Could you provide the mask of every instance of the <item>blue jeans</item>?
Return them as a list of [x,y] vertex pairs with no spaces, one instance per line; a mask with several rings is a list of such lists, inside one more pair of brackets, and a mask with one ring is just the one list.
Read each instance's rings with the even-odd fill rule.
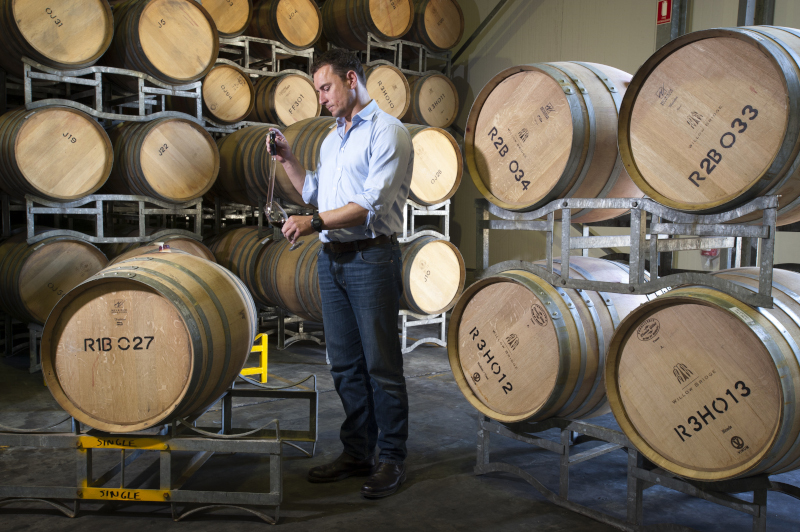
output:
[[375,446],[380,445],[379,461],[392,464],[402,464],[406,456],[406,442],[408,435],[408,400],[403,370],[403,362],[397,328],[399,301],[402,291],[401,252],[398,244],[387,243],[356,252],[336,253],[320,250],[318,266],[326,344],[335,386],[347,415],[339,433],[346,453],[361,460],[374,455]]

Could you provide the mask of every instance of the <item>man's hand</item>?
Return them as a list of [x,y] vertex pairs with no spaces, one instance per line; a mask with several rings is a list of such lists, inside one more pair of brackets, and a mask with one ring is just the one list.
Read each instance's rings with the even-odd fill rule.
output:
[[311,224],[312,216],[300,216],[294,215],[289,218],[284,225],[282,231],[283,235],[293,244],[302,236],[308,235],[314,232],[313,228]]
[[271,155],[275,155],[277,162],[282,164],[292,157],[291,149],[287,141],[282,133],[277,129],[271,127],[269,131],[276,133],[276,139],[275,143],[277,147],[277,154],[272,154],[270,150],[269,136],[267,135],[265,139],[267,150]]

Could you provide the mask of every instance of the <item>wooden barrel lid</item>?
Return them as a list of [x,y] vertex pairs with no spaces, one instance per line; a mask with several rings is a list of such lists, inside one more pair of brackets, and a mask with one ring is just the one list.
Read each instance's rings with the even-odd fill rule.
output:
[[219,151],[212,137],[204,130],[192,122],[182,119],[167,119],[156,125],[142,142],[140,153],[142,171],[148,183],[158,195],[180,201],[184,198],[197,198],[213,185],[219,170]]
[[419,131],[415,131],[415,126],[408,126],[411,132],[414,151],[414,162],[410,189],[414,199],[430,204],[438,203],[453,196],[461,180],[463,169],[463,163],[460,150],[453,137],[443,130],[438,128],[426,128]]
[[463,259],[455,246],[446,240],[434,240],[420,247],[414,255],[413,260],[409,268],[409,277],[407,286],[416,305],[427,314],[441,313],[442,309],[451,307],[463,288],[463,272],[464,266]]
[[221,36],[234,36],[243,33],[246,29],[252,15],[252,5],[250,0],[203,0],[202,5],[209,13],[214,21]]
[[[470,113],[470,122],[475,123],[474,143],[467,148],[478,170],[472,177],[481,181],[489,192],[504,203],[505,208],[518,208],[533,204],[545,197],[558,182],[569,160],[573,136],[573,121],[568,101],[559,83],[548,74],[532,67],[516,67],[497,75],[482,91],[485,101],[477,100]],[[478,114],[475,122],[473,113]]]
[[464,20],[462,11],[456,0],[429,0],[425,7],[424,17],[425,29],[428,37],[435,46],[442,50],[448,50],[457,45],[463,35],[464,27]]
[[86,63],[95,60],[103,54],[110,44],[113,33],[113,16],[107,3],[103,0],[66,0],[54,3],[49,0],[13,0],[12,9],[17,26],[28,43],[37,51],[49,59],[65,65]]
[[311,47],[317,39],[321,31],[321,19],[319,10],[312,0],[279,0],[276,13],[276,19],[280,32],[288,42],[300,49]]
[[[537,411],[543,406],[555,389],[559,366],[559,349],[555,327],[547,311],[548,307],[531,290],[509,279],[492,278],[492,282],[474,288],[466,305],[458,323],[458,354],[461,368],[468,384],[477,399],[493,411],[508,416],[520,416]],[[524,346],[536,346],[536,356],[531,356],[531,351]]]
[[410,28],[412,23],[413,5],[413,0],[369,0],[369,5],[370,15],[375,26],[378,30],[386,36],[394,39],[402,37]]
[[99,189],[109,176],[113,163],[113,148],[107,134],[96,122],[82,112],[66,108],[48,108],[32,111],[18,132],[14,152],[18,167],[28,182],[45,196],[66,200],[78,199]]
[[139,38],[144,54],[157,70],[176,80],[193,80],[202,74],[215,61],[218,50],[218,41],[213,22],[207,18],[207,14],[200,5],[192,0],[152,0],[143,10],[139,23]]
[[89,243],[70,239],[48,241],[34,246],[34,250],[21,267],[19,278],[19,292],[21,300],[30,314],[37,319],[39,323],[44,323],[51,311],[64,294],[105,267],[108,261],[101,251]]
[[281,77],[274,90],[274,111],[282,124],[289,125],[302,120],[319,116],[320,106],[313,83],[305,76],[297,74],[288,74]]
[[[648,196],[670,207],[695,210],[710,208],[727,203],[754,186],[768,169],[781,147],[787,126],[789,111],[789,101],[782,74],[756,43],[729,37],[714,37],[692,42],[671,52],[652,70],[637,92],[630,91],[622,106],[632,105],[629,120],[620,125],[620,147],[631,177]],[[634,77],[635,84],[643,74]]]
[[217,65],[206,75],[202,88],[203,100],[208,110],[217,118],[224,122],[233,123],[243,120],[252,109],[254,98],[254,87],[248,78],[236,67],[222,63]]
[[410,101],[410,89],[407,79],[401,71],[392,65],[386,64],[380,64],[365,68],[366,78],[366,86],[369,94],[376,102],[380,109],[394,117],[399,119],[406,114]]
[[718,471],[730,471],[762,457],[773,443],[782,414],[782,395],[775,364],[763,343],[747,324],[754,321],[738,308],[725,309],[684,299],[642,315],[622,341],[619,351],[617,388],[627,416],[637,432],[657,453],[679,466],[708,475]]
[[435,127],[445,128],[450,126],[457,116],[459,104],[458,96],[455,86],[446,76],[439,74],[431,74],[415,79],[413,92],[416,100],[414,104],[415,110],[418,114],[419,123]]
[[193,358],[192,347],[186,324],[174,305],[165,298],[148,288],[128,281],[116,280],[90,287],[73,299],[62,311],[50,338],[57,339],[55,350],[55,377],[72,405],[90,418],[117,425],[146,425],[154,416],[162,418],[177,406],[188,387]]

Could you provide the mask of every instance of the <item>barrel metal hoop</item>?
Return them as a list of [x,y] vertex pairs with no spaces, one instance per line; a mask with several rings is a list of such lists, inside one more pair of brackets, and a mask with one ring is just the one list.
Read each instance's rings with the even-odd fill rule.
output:
[[577,394],[579,389],[583,386],[586,370],[586,366],[588,353],[585,329],[584,329],[581,317],[576,306],[566,291],[561,288],[554,287],[566,304],[572,317],[578,331],[580,351],[580,366],[577,380],[572,392],[565,403],[562,409],[569,409],[574,412],[575,410],[570,407]]
[[[297,265],[295,269],[294,282],[295,293],[302,309],[308,315],[312,315],[312,312],[305,303],[305,299],[301,291],[300,284],[301,286],[300,280],[301,268],[305,256],[308,255],[309,251],[313,246],[310,244],[305,246],[300,255]],[[300,240],[300,245],[304,245],[304,242]]]
[[[767,467],[784,467],[789,464],[782,463],[800,446],[800,440],[796,440],[792,445],[789,452],[785,453],[780,459],[773,455],[786,444],[790,431],[779,430],[778,434],[782,436],[773,443],[769,453],[763,459],[759,469],[763,469]],[[791,349],[796,359],[800,361],[800,348],[792,336],[779,320],[767,309],[760,307],[756,307],[756,311],[766,318],[780,333]],[[781,424],[791,424],[794,417],[795,401],[794,387],[790,386],[782,386],[783,398],[783,412]],[[792,377],[782,356],[781,364],[776,361],[776,367],[781,381],[787,380],[791,381]],[[783,303],[774,297],[774,305],[791,317],[800,325],[797,315]],[[728,280],[734,284],[754,292],[758,292],[757,288],[738,281]]]
[[589,141],[587,153],[580,173],[577,179],[564,198],[572,198],[583,183],[589,171],[596,147],[597,133],[596,116],[591,99],[581,80],[572,72],[561,65],[560,64],[557,68],[566,74],[580,89],[586,108],[588,118],[589,132]]
[[[191,307],[196,310],[204,326],[209,358],[212,352],[213,341],[209,322],[201,307],[190,292],[181,284],[162,273],[155,270],[147,269],[141,270],[156,278],[161,279],[177,288],[187,299],[191,303]],[[181,408],[192,403],[196,399],[198,394],[206,387],[210,378],[212,364],[208,363],[202,379],[202,386],[197,386],[191,397],[186,397],[175,407],[175,412],[179,412]],[[178,266],[174,263],[169,261],[159,260],[157,262],[169,264],[171,266]],[[226,340],[229,339],[229,329],[225,327]],[[189,321],[184,317],[184,322],[194,321],[189,313]],[[207,284],[204,288],[208,291]],[[226,345],[231,343],[227,340]],[[201,365],[195,367],[202,367]]]
[[510,272],[503,272],[501,276],[512,280],[531,290],[537,298],[545,304],[545,308],[550,307],[548,314],[553,323],[556,332],[559,351],[559,360],[564,362],[560,364],[553,392],[539,409],[538,413],[546,413],[553,409],[558,400],[558,395],[554,391],[560,386],[564,386],[567,382],[570,369],[569,335],[567,330],[566,321],[557,307],[556,302],[546,291],[526,277]]
[[[621,320],[609,293],[597,291],[597,292],[601,297],[610,314],[615,331],[616,330]],[[574,270],[588,280],[593,280],[592,275],[584,269],[570,262],[570,268]],[[554,264],[561,264],[561,259],[554,259]],[[618,263],[614,263],[620,266]]]
[[[579,102],[580,96],[573,91],[570,94],[565,91],[566,97],[570,110],[573,126],[573,136],[570,151],[570,155],[561,176],[573,176],[578,169],[583,151],[584,145],[584,137],[585,127],[583,117],[583,112]],[[569,182],[563,183],[559,180],[550,192],[543,197],[536,205],[544,205],[555,199],[560,198],[567,188]],[[561,72],[548,64],[542,63],[531,65],[550,76],[561,85],[567,82],[567,77]]]

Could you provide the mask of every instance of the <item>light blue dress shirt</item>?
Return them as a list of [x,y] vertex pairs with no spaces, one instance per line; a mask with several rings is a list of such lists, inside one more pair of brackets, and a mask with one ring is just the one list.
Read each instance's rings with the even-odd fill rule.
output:
[[337,133],[328,135],[322,144],[318,167],[312,171],[307,170],[302,195],[305,202],[315,206],[322,212],[340,208],[352,202],[366,209],[368,214],[364,225],[343,229],[323,230],[320,236],[322,242],[346,242],[403,232],[403,212],[411,184],[413,161],[413,148],[409,132],[401,122],[385,112],[373,100],[353,118],[351,129],[345,133],[345,119],[337,118]]

